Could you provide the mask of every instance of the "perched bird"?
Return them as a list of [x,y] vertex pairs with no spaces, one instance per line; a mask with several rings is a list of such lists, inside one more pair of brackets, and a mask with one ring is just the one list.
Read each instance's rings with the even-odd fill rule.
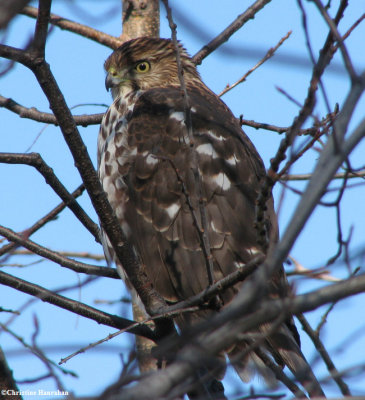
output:
[[[184,93],[179,79],[176,48],[172,40],[141,37],[125,43],[111,54],[105,63],[106,73],[106,88],[111,90],[114,101],[103,118],[98,139],[98,171],[101,182],[123,230],[154,287],[168,303],[175,303],[201,292],[214,282],[233,272],[256,256],[265,253],[264,247],[258,243],[256,230],[254,226],[256,201],[265,172],[263,163],[254,146],[242,130],[238,121],[226,105],[202,81],[193,62],[183,47],[178,44],[187,97]],[[274,332],[270,332],[261,346],[282,368],[286,364],[311,394],[323,394],[300,349],[299,336],[291,317]],[[226,351],[240,376],[246,380],[248,359],[238,356],[248,344],[242,341]],[[273,296],[283,298],[288,295],[288,284],[282,268],[272,279],[268,292]],[[273,241],[277,239],[277,222],[271,197],[267,205],[266,230]],[[204,310],[199,313],[188,314],[176,320],[181,329],[216,312]],[[238,284],[219,295],[223,308],[235,295],[241,285]],[[114,252],[104,233],[104,247],[107,258],[113,260]],[[270,331],[270,324],[259,328],[262,333]],[[125,278],[122,266],[114,259],[121,274]],[[261,363],[253,353],[256,363]]]

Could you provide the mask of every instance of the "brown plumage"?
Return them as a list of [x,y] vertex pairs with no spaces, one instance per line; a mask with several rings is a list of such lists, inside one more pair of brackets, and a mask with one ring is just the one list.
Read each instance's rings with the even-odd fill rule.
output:
[[[254,227],[256,201],[265,172],[263,163],[254,146],[243,132],[237,120],[225,104],[205,86],[187,52],[180,46],[181,59],[190,107],[192,137],[187,128],[186,105],[178,75],[175,47],[171,41],[166,39],[139,38],[123,44],[105,62],[107,88],[111,88],[114,101],[102,120],[98,141],[98,163],[100,180],[125,234],[146,270],[156,290],[169,302],[177,302],[200,292],[209,285],[206,259],[194,219],[201,225],[200,190],[204,203],[207,232],[213,263],[214,280],[217,281],[265,251],[257,242],[257,233]],[[293,320],[289,319],[275,333],[268,336],[263,348],[271,353],[280,366],[287,365],[312,394],[323,394],[300,350],[299,338]],[[228,351],[240,376],[246,379],[247,359],[237,357],[248,344],[242,341]],[[288,287],[283,269],[273,279],[268,292],[275,297],[287,297]],[[277,225],[272,198],[267,205],[267,229],[273,241],[277,236]],[[205,311],[176,320],[181,328],[197,319],[206,318],[210,312]],[[239,290],[240,284],[227,290],[220,296],[224,307]],[[108,259],[113,260],[113,251],[105,236],[104,247]],[[263,326],[260,331],[265,333],[271,326]],[[121,275],[125,278],[122,267],[118,265]],[[258,357],[252,356],[259,365]]]

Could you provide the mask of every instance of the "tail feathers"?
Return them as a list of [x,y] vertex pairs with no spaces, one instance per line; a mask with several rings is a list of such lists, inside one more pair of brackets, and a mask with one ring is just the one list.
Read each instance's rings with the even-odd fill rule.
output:
[[[318,396],[325,397],[324,393],[312,370],[301,351],[299,346],[290,329],[284,324],[274,333],[270,332],[271,328],[270,323],[261,327],[261,332],[268,335],[265,344],[259,347],[269,355],[270,353],[278,365],[283,368],[286,365],[293,374],[298,382],[300,382],[310,396]],[[227,354],[231,362],[243,382],[249,382],[256,373],[262,376],[269,387],[274,388],[277,384],[277,380],[274,373],[253,350],[248,351],[250,346],[246,341],[241,341],[228,351]]]
[[[311,368],[300,349],[291,332],[286,325],[283,324],[275,333],[271,333],[267,340],[271,351],[275,359],[281,359],[286,366],[288,367],[295,377],[302,385],[306,390],[310,396],[320,396],[325,397],[324,393]],[[266,326],[261,329],[266,330]]]
[[242,355],[247,353],[248,347],[247,343],[241,342],[235,345],[227,354],[231,363],[235,369],[240,378],[244,382],[248,382],[257,375],[261,376],[264,379],[267,386],[273,389],[277,386],[277,381],[274,374],[271,369],[267,367],[261,359],[251,350],[248,355],[242,356]]

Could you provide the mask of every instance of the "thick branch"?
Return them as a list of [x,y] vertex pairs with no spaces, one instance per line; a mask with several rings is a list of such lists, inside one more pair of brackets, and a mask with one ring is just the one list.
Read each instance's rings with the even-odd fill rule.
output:
[[162,298],[153,288],[142,266],[138,262],[132,248],[127,241],[102,188],[84,144],[75,124],[69,109],[49,67],[44,61],[38,65],[32,65],[31,67],[50,103],[52,109],[58,121],[65,140],[71,152],[94,207],[99,217],[104,230],[105,230],[118,258],[126,271],[129,278],[143,302],[150,315],[154,315],[158,309],[164,306],[164,302]]
[[116,255],[126,272],[129,279],[139,295],[147,311],[151,315],[155,314],[166,305],[162,297],[153,287],[144,269],[139,263],[131,246],[127,241],[118,221],[109,203],[94,169],[93,165],[68,107],[48,64],[34,53],[17,49],[3,44],[0,48],[0,56],[19,62],[31,69],[35,75],[50,104],[51,108],[59,123],[61,131],[74,159],[77,168],[81,176],[102,226],[108,237],[115,251]]
[[144,36],[153,37],[159,37],[160,25],[159,0],[123,0],[123,12],[122,14],[123,30],[122,38],[126,40]]
[[164,308],[165,304],[162,298],[153,287],[146,274],[143,266],[140,265],[130,245],[127,241],[102,188],[84,144],[69,109],[53,75],[48,64],[44,60],[34,59],[33,54],[7,46],[0,46],[0,55],[20,62],[32,70],[36,77],[50,104],[50,106],[59,123],[60,128],[66,142],[73,156],[77,168],[81,176],[97,214],[118,258],[126,272],[129,279],[135,288],[150,315],[154,315],[159,309]]
[[47,37],[48,29],[48,24],[50,16],[51,0],[39,0],[38,18],[37,18],[35,30],[34,37],[32,44],[32,50],[36,57],[44,58],[45,52],[45,46]]
[[[25,118],[40,122],[51,124],[58,125],[56,117],[51,113],[42,112],[33,107],[29,108],[23,106],[13,100],[13,99],[4,97],[0,95],[0,107],[3,107],[17,114],[22,118]],[[83,115],[72,115],[76,125],[82,125],[80,126],[96,125],[100,123],[104,114],[100,113],[99,114]]]
[[[158,398],[167,394],[177,382],[184,382],[200,366],[203,353],[205,357],[218,353],[237,341],[237,336],[253,330],[264,323],[272,321],[279,317],[283,318],[286,315],[297,314],[315,309],[324,304],[360,293],[365,290],[365,274],[324,288],[292,299],[269,301],[262,303],[259,309],[249,316],[242,313],[242,308],[229,306],[214,318],[215,322],[224,319],[224,325],[212,331],[212,321],[207,327],[205,334],[180,350],[176,357],[176,361],[166,368],[141,379],[137,385],[122,392],[123,400]],[[239,306],[244,305],[240,300]]]
[[[98,323],[118,329],[125,329],[132,325],[135,325],[135,322],[121,317],[103,312],[79,302],[54,293],[40,286],[15,277],[4,272],[0,271],[0,283],[13,288],[24,293],[34,296],[45,302],[52,304],[81,316],[82,316],[95,321]],[[131,328],[130,332],[134,334],[141,335],[153,340],[155,339],[154,332],[144,325],[141,325]]]
[[[53,25],[57,26],[62,29],[75,33],[84,37],[111,48],[114,49],[118,48],[122,43],[121,39],[107,34],[103,32],[97,30],[85,25],[72,21],[62,17],[55,14],[50,14],[50,18],[49,22]],[[33,18],[38,18],[38,9],[33,7],[28,6],[23,9],[22,14],[26,15]]]
[[[0,346],[0,389],[7,389],[11,394],[11,391],[18,392],[19,390],[13,376],[12,372],[9,367],[5,355]],[[23,396],[4,393],[2,393],[1,398],[4,400],[21,400]]]

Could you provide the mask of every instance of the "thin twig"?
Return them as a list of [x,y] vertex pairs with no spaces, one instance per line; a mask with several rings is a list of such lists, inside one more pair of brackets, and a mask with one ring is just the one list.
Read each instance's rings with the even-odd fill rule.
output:
[[297,318],[301,323],[303,328],[308,335],[312,341],[316,349],[321,356],[326,365],[329,372],[340,389],[342,394],[345,396],[351,396],[351,393],[347,384],[343,380],[335,366],[332,360],[319,336],[319,333],[313,330],[309,323],[303,314],[297,314]]
[[4,236],[10,241],[14,242],[41,256],[50,260],[62,266],[72,270],[76,272],[89,274],[92,275],[102,276],[116,279],[120,279],[120,278],[115,269],[82,263],[65,257],[56,252],[52,251],[45,247],[39,245],[29,239],[25,239],[11,230],[0,225],[0,235]]
[[[353,66],[347,50],[344,44],[343,39],[339,33],[337,27],[338,22],[333,20],[328,14],[326,10],[323,6],[319,0],[312,0],[316,5],[324,19],[328,25],[330,29],[331,34],[337,42],[340,48],[341,53],[347,70],[352,81],[357,80],[358,77]],[[342,2],[347,5],[347,0]],[[341,17],[342,19],[342,12]]]
[[[200,240],[200,244],[206,261],[212,258],[210,252],[207,251],[206,242],[204,235],[204,231],[207,232],[206,230],[200,228],[197,216],[184,181],[175,165],[172,160],[168,159],[168,161],[174,170],[178,181],[181,185],[181,189],[193,220],[193,224]],[[207,270],[209,281],[209,285],[212,285],[214,281],[213,269],[208,262],[207,266]]]
[[[294,120],[292,125],[282,141],[276,154],[270,161],[270,167],[263,183],[257,200],[256,217],[255,226],[258,233],[258,242],[267,248],[268,244],[267,230],[265,224],[266,218],[265,214],[266,204],[271,195],[272,189],[277,180],[277,174],[280,164],[286,157],[286,152],[293,143],[301,127],[308,117],[312,112],[315,105],[315,94],[317,90],[320,79],[326,68],[334,55],[335,49],[333,45],[333,36],[330,31],[327,37],[319,56],[318,60],[313,69],[310,83],[305,101],[303,106],[300,110],[298,115]],[[340,14],[343,6],[340,5],[339,12]]]
[[195,54],[193,58],[193,62],[198,65],[201,64],[202,60],[210,54],[226,41],[249,20],[254,18],[257,13],[267,4],[272,0],[257,0],[253,5],[248,8],[245,12],[241,14],[223,31],[215,38],[211,41]]
[[275,47],[269,49],[264,57],[253,67],[248,71],[237,81],[233,84],[227,87],[221,92],[217,95],[220,97],[235,87],[239,84],[245,81],[249,75],[253,72],[265,62],[273,56],[278,48],[289,38],[292,32],[293,31],[289,31],[284,37],[280,39],[280,40]]
[[70,375],[74,377],[78,377],[77,374],[72,371],[66,369],[61,367],[56,363],[53,361],[49,359],[42,353],[41,353],[33,346],[27,343],[24,339],[2,323],[0,323],[0,328],[9,334],[15,339],[22,344],[25,348],[29,350],[35,355],[43,361],[45,361],[50,364],[59,369],[65,374],[66,374]]
[[212,297],[223,292],[227,289],[244,280],[254,272],[258,268],[261,266],[265,258],[264,256],[257,256],[235,271],[227,275],[223,278],[219,280],[209,287],[201,292],[197,294],[175,304],[170,306],[165,310],[170,312],[190,307],[197,305],[201,305],[208,301]]
[[37,169],[37,170],[45,179],[55,192],[64,202],[77,218],[94,237],[96,241],[100,242],[99,233],[99,228],[97,224],[95,224],[64,186],[54,173],[52,168],[49,167],[38,153],[23,154],[21,153],[0,153],[0,162],[10,164],[23,164],[31,166]]
[[[97,261],[105,261],[105,256],[101,254],[94,254],[87,252],[82,252],[62,251],[58,251],[57,253],[61,255],[66,257],[81,258],[91,259]],[[11,253],[14,255],[34,255],[34,253],[28,250],[18,250]]]
[[179,79],[184,98],[184,104],[185,122],[191,146],[192,170],[194,177],[195,188],[198,198],[200,218],[201,228],[197,227],[198,232],[201,230],[198,234],[201,239],[201,248],[204,253],[209,285],[212,285],[214,281],[214,274],[213,259],[212,259],[207,218],[206,203],[203,196],[202,183],[199,171],[197,153],[195,150],[195,141],[192,123],[190,101],[185,82],[181,62],[179,44],[178,46],[176,31],[176,25],[173,20],[171,10],[168,4],[168,0],[163,0],[167,12],[167,16],[171,32],[172,40],[174,44],[176,53],[176,59]]
[[[243,118],[242,114],[239,121],[241,125],[249,126],[256,129],[263,129],[272,131],[281,134],[286,132],[291,128],[289,127],[281,127],[274,125],[265,123],[255,122],[257,121],[243,119]],[[313,128],[301,129],[298,132],[298,136],[303,136],[308,135],[312,136],[318,131],[318,127],[311,127]]]
[[[360,178],[364,178],[365,176],[365,170],[361,170],[357,172],[339,173],[338,173],[333,176],[332,179],[343,179]],[[310,180],[312,176],[312,174],[292,174],[288,175],[283,175],[280,177],[280,181],[297,181]]]
[[59,363],[60,365],[67,362],[72,358],[82,353],[110,340],[123,333],[128,332],[132,329],[141,325],[144,326],[144,325],[148,326],[148,323],[162,319],[175,317],[183,313],[188,313],[200,311],[200,307],[191,307],[189,308],[181,309],[174,311],[162,313],[160,315],[142,320],[131,325],[118,331],[108,335],[107,336],[80,349],[66,357],[61,359]]
[[[34,233],[44,226],[49,222],[57,218],[58,214],[63,211],[67,207],[66,203],[62,202],[52,210],[39,220],[20,234],[20,235],[24,235],[28,238]],[[19,246],[15,243],[10,243],[3,246],[0,250],[0,257],[7,253],[12,251]],[[76,199],[78,197],[83,193],[84,189],[84,185],[82,183],[75,191],[71,193],[71,196]],[[32,252],[28,252],[28,254],[35,254]]]

